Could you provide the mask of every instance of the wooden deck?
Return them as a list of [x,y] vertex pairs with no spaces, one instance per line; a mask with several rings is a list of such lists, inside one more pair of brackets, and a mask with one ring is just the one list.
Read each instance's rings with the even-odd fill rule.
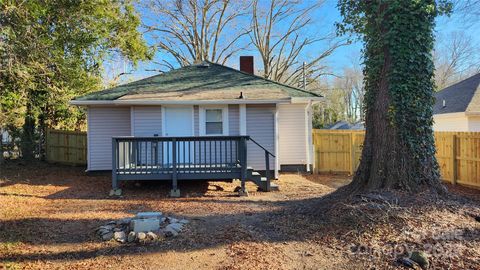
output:
[[[202,136],[200,137],[116,137],[112,139],[112,187],[115,191],[118,187],[118,181],[139,180],[167,180],[172,181],[172,194],[179,194],[178,187],[178,180],[225,180],[240,179],[242,183],[242,190],[245,191],[245,180],[251,180],[257,183],[261,188],[269,189],[270,185],[269,170],[269,156],[275,156],[247,136]],[[251,140],[265,151],[267,173],[266,177],[262,177],[252,169],[247,167],[247,148],[246,141]]]

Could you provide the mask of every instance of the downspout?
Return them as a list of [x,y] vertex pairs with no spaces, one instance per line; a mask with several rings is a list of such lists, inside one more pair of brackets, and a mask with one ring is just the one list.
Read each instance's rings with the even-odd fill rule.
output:
[[311,109],[312,101],[310,100],[307,105],[305,111],[305,133],[306,153],[306,158],[307,162],[306,171],[310,173],[310,167],[312,163],[311,158],[311,137],[309,133],[311,132],[310,109]]
[[279,134],[278,129],[279,131],[278,124],[279,106],[280,105],[276,104],[276,108],[274,117],[275,121],[274,120],[275,127],[275,131],[274,129],[275,135],[275,172],[275,179],[278,179],[279,175],[280,164],[279,163]]

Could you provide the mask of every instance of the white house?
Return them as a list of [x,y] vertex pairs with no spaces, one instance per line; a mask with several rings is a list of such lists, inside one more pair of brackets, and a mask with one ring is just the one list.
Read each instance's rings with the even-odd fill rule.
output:
[[[125,168],[143,171],[143,174],[135,179],[154,180],[175,178],[179,180],[196,178],[182,170],[186,167],[196,168],[189,170],[197,172],[207,164],[209,174],[202,174],[206,178],[235,178],[234,175],[217,173],[209,166],[213,163],[219,168],[229,167],[228,173],[238,167],[245,167],[243,178],[252,178],[259,171],[266,175],[266,160],[269,159],[268,169],[277,177],[279,171],[311,171],[313,160],[311,108],[312,104],[321,100],[321,95],[285,85],[254,75],[253,57],[240,57],[240,71],[222,65],[206,62],[180,68],[168,72],[74,99],[71,104],[87,107],[88,117],[88,171],[111,170],[114,163],[114,188],[116,188],[116,180],[130,180]],[[241,144],[242,136],[247,136],[245,162],[248,164],[239,165],[234,162],[242,159],[242,150],[234,147]],[[164,176],[163,171],[157,171],[161,167],[169,167]],[[124,137],[116,142],[112,142],[112,137]],[[174,143],[176,148],[175,154],[171,151]],[[212,138],[219,141],[212,144]],[[173,166],[182,166],[173,170]],[[137,138],[136,142],[129,138]],[[173,189],[177,189],[175,181]],[[153,172],[145,168],[152,168]]]
[[475,75],[448,87],[440,91],[435,94],[436,101],[434,107],[434,131],[480,131],[480,73]]

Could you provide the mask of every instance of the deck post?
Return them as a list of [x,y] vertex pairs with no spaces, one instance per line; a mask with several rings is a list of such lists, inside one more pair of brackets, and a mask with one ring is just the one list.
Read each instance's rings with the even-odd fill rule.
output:
[[452,134],[451,148],[451,152],[452,164],[451,162],[452,170],[452,179],[451,183],[454,185],[457,184],[457,176],[458,172],[457,169],[457,165],[456,140],[456,134]]
[[172,171],[173,169],[172,176],[172,188],[170,194],[171,197],[180,197],[180,191],[178,188],[177,169],[177,151],[176,138],[173,138],[172,141],[172,162],[173,166]]
[[110,192],[110,196],[117,195],[121,195],[121,191],[122,190],[118,189],[118,184],[117,165],[117,157],[118,155],[117,142],[115,138],[112,138],[112,189]]
[[267,182],[266,185],[266,191],[270,191],[270,172],[269,155],[268,151],[264,151],[265,153],[265,167],[266,169],[265,174]]
[[247,175],[247,152],[246,137],[242,136],[240,139],[239,150],[240,157],[241,173],[241,190],[239,191],[239,195],[242,196],[248,196],[248,192],[246,189],[246,184],[245,186]]

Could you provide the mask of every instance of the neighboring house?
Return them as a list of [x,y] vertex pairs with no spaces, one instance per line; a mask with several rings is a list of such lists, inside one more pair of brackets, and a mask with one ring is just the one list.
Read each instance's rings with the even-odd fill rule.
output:
[[434,115],[434,131],[480,131],[480,73],[475,75],[448,87],[440,91],[435,94],[436,101],[433,109]]
[[[233,179],[252,180],[261,186],[259,181],[269,181],[265,189],[269,189],[270,179],[261,178],[256,172],[277,176],[278,171],[310,171],[313,163],[311,105],[322,100],[319,95],[300,89],[288,86],[253,75],[253,57],[240,57],[240,71],[222,65],[206,62],[184,67],[165,73],[74,99],[71,104],[87,107],[88,119],[88,171],[111,170],[116,163],[113,174],[113,188],[116,189],[116,180],[168,180],[174,178],[172,192],[176,189],[176,179]],[[112,142],[112,137],[129,136],[131,138],[122,138]],[[242,138],[246,138],[244,150]],[[172,152],[173,146],[178,151]],[[266,158],[270,161],[267,167]]]
[[348,121],[340,120],[342,121],[338,121],[328,128],[328,129],[333,130],[339,130],[350,129],[350,123],[346,122]]
[[351,124],[352,123],[350,123],[346,121],[342,120],[337,122],[327,129],[334,130],[363,130],[365,129],[363,121],[359,121]]

